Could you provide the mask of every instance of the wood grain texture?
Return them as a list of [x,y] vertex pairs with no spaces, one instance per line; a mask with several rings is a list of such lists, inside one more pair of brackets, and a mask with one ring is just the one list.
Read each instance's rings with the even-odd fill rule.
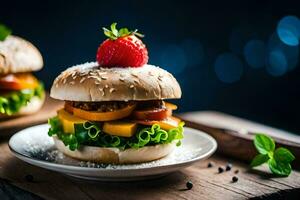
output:
[[[8,181],[9,183],[47,199],[111,199],[195,199],[246,199],[261,196],[266,196],[286,190],[292,192],[300,188],[300,173],[295,171],[288,178],[276,178],[267,172],[267,167],[262,167],[255,170],[249,170],[246,164],[224,158],[217,155],[206,161],[197,163],[193,166],[159,179],[146,181],[114,183],[108,182],[100,182],[84,181],[68,177],[61,174],[33,166],[23,162],[13,156],[9,150],[6,142],[4,140],[0,145],[0,177]],[[218,166],[225,166],[229,160],[233,165],[233,170],[219,174],[218,171]],[[185,190],[185,185],[188,180],[192,180],[194,187],[190,190]],[[233,175],[239,176],[239,181],[233,184],[231,181]],[[32,182],[26,181],[25,176],[29,174],[34,177]],[[208,169],[206,164],[210,161],[215,163],[214,167]],[[236,169],[240,170],[238,174],[233,173]]]
[[10,135],[16,132],[17,131],[30,126],[39,124],[47,122],[48,118],[49,118],[56,115],[56,110],[57,112],[58,108],[63,107],[63,102],[55,100],[49,97],[47,93],[45,102],[43,106],[40,111],[35,114],[31,115],[18,117],[7,119],[2,119],[0,122],[0,137],[5,137]]
[[[204,131],[214,137],[218,143],[218,147],[217,151],[222,154],[244,161],[249,162],[257,155],[257,151],[253,144],[254,132],[249,132],[245,133],[234,130],[234,128],[229,128],[232,127],[237,126],[237,124],[220,123],[213,122],[207,123],[207,120],[203,120],[205,116],[200,112],[193,112],[180,115],[180,116],[185,122],[187,126]],[[295,142],[290,139],[283,139],[285,133],[277,131],[278,132],[276,136],[272,136],[276,143],[276,147],[285,147],[289,149],[294,154],[296,158],[300,158],[300,143]],[[297,169],[300,169],[300,159],[297,159],[292,162],[292,166]],[[215,124],[223,124],[224,128],[219,127]],[[216,115],[216,121],[218,116]],[[238,121],[235,122],[238,123]]]

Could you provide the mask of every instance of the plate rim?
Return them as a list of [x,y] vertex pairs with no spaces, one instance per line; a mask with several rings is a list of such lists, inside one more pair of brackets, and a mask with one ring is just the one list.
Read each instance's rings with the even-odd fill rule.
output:
[[[44,166],[50,166],[58,169],[67,170],[93,171],[96,172],[111,172],[120,171],[124,172],[129,171],[134,171],[158,169],[174,167],[181,167],[197,162],[197,161],[205,159],[209,157],[216,151],[218,146],[216,140],[211,136],[203,131],[189,127],[184,127],[186,128],[194,130],[198,132],[197,134],[200,134],[205,137],[213,143],[212,147],[209,151],[202,155],[187,161],[183,161],[170,164],[154,166],[148,166],[140,168],[128,168],[124,169],[120,168],[114,168],[116,169],[111,168],[107,169],[108,168],[101,168],[91,167],[77,166],[69,165],[58,163],[54,163],[49,161],[37,159],[21,153],[12,148],[11,144],[14,138],[16,137],[23,132],[28,131],[28,129],[48,126],[50,126],[46,123],[43,124],[37,125],[25,128],[13,134],[13,136],[9,139],[8,146],[11,152],[19,159],[30,164],[35,165],[32,163],[40,164]],[[33,163],[26,161],[29,160],[33,161]],[[25,160],[21,159],[23,158],[27,160]],[[37,166],[40,167],[42,166]]]

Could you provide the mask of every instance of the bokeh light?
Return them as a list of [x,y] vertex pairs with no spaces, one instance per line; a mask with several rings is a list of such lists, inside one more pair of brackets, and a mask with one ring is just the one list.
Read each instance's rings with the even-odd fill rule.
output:
[[259,68],[264,66],[265,62],[266,50],[266,46],[264,42],[260,40],[251,40],[245,45],[244,49],[244,53],[245,59],[248,65],[254,68]]
[[292,46],[296,46],[299,45],[300,31],[300,23],[299,19],[295,16],[286,16],[279,21],[277,28],[277,33],[281,41],[288,45]]
[[268,73],[272,75],[273,76],[280,76],[284,75],[287,71],[288,67],[288,63],[287,59],[285,55],[280,49],[275,49],[277,50],[271,50],[273,51],[269,52],[267,59],[267,69]]
[[178,46],[174,44],[172,44],[165,46],[162,50],[161,55],[159,61],[159,65],[161,66],[168,71],[175,74],[179,74],[184,71],[185,67],[186,69],[187,61],[184,50]]
[[[270,53],[271,52],[275,51],[279,51],[281,52],[280,54],[283,54],[287,63],[287,71],[290,71],[294,69],[297,65],[298,64],[299,48],[298,46],[290,46],[282,42],[277,33],[276,32],[272,34],[269,40],[267,45],[267,49],[268,53],[267,54],[268,56],[266,60],[267,62],[269,61]],[[275,55],[280,55],[277,52]],[[268,67],[268,63],[266,63],[267,68]]]
[[219,55],[216,60],[214,66],[215,72],[217,76],[222,82],[229,83],[233,83],[239,80],[240,80],[241,77],[243,73],[243,65],[241,61],[237,56],[232,53],[224,53],[220,55]]
[[189,66],[197,66],[201,65],[204,61],[204,50],[203,46],[200,42],[200,41],[192,39],[185,39],[187,40],[182,41],[181,45],[180,45],[183,49],[185,53],[188,67]]

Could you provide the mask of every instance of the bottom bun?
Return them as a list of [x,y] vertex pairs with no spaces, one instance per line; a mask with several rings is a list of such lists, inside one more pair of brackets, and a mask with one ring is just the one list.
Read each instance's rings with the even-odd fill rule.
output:
[[2,119],[16,117],[24,115],[29,115],[34,113],[40,110],[43,105],[45,98],[44,96],[41,98],[35,96],[31,98],[31,99],[26,106],[22,107],[19,112],[16,113],[12,115],[0,114],[0,119]]
[[73,151],[69,150],[69,148],[64,145],[64,143],[55,136],[53,138],[57,149],[66,155],[79,160],[110,164],[123,164],[138,163],[147,162],[159,159],[166,156],[174,150],[176,143],[174,142],[170,144],[163,144],[152,146],[148,146],[137,149],[131,149],[121,150],[117,148],[96,147],[92,146],[83,146],[78,150]]

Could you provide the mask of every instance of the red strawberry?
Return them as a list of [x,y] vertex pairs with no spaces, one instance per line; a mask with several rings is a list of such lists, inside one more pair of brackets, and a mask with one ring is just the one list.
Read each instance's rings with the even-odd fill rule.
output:
[[123,28],[118,31],[116,28],[116,23],[111,24],[111,30],[104,28],[104,34],[110,38],[106,40],[98,47],[96,58],[98,62],[101,67],[140,67],[148,62],[148,52],[145,46],[141,40],[137,36],[142,37],[144,36],[138,33],[137,34],[137,30],[129,32],[127,28]]

